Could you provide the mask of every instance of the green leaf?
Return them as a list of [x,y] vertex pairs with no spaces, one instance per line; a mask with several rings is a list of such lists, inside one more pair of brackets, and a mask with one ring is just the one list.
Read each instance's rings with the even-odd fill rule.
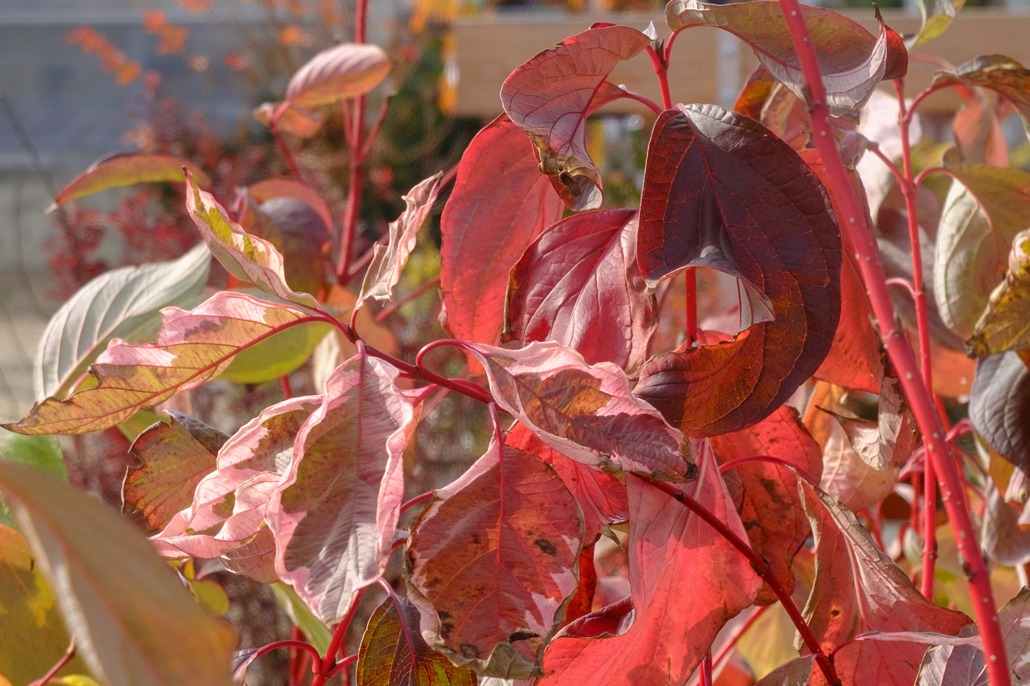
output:
[[270,585],[272,591],[280,605],[286,612],[294,625],[302,631],[307,639],[321,654],[325,654],[328,649],[333,634],[324,623],[320,621],[291,587],[281,582],[278,582]]
[[402,598],[388,598],[372,613],[361,642],[356,676],[358,686],[476,686],[477,675],[471,668],[455,666],[442,654],[432,650],[423,638],[419,630],[420,615],[414,605]]
[[922,16],[922,22],[919,31],[907,39],[906,43],[910,48],[927,42],[943,34],[949,27],[965,4],[965,0],[915,0]]
[[968,342],[968,349],[972,355],[979,357],[1011,350],[1030,348],[1030,228],[1021,232],[1015,237],[1009,257],[1009,267],[1004,280],[991,294],[987,308],[976,325],[973,337]]
[[211,254],[203,245],[198,245],[177,260],[112,270],[97,277],[84,286],[54,314],[43,333],[34,371],[37,401],[49,396],[64,397],[72,391],[90,365],[114,337],[133,342],[142,342],[155,333],[160,322],[160,309],[170,306],[191,307],[202,292],[208,276]]
[[54,207],[113,188],[142,183],[165,182],[180,182],[184,180],[183,167],[188,168],[199,184],[206,187],[211,184],[210,178],[203,171],[184,159],[169,155],[129,154],[119,154],[99,161],[74,179],[59,192],[54,202]]
[[[54,436],[23,436],[0,429],[0,458],[34,467],[66,481],[68,477],[60,445]],[[16,526],[10,511],[4,502],[0,498],[0,525]]]
[[232,629],[199,606],[135,528],[97,500],[48,475],[22,466],[0,461],[0,490],[8,499],[45,576],[50,581],[79,653],[100,680],[121,686],[180,686],[184,684],[231,685],[229,666],[235,639]]
[[309,359],[320,342],[333,329],[329,324],[316,323],[307,326],[290,328],[280,332],[240,352],[220,375],[219,379],[244,384],[259,384],[292,373]]
[[994,289],[1005,276],[1010,251],[1016,235],[1030,225],[1030,174],[1016,169],[991,167],[979,165],[963,165],[939,170],[955,179],[941,213],[934,258],[934,294],[942,321],[964,339],[971,337]]

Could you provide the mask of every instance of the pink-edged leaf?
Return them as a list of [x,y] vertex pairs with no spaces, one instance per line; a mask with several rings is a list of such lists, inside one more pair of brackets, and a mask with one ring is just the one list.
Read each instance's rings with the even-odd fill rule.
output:
[[609,361],[625,369],[636,369],[645,359],[649,339],[658,324],[654,297],[648,294],[636,260],[636,210],[609,210],[574,215],[553,225],[529,247],[511,272],[507,308],[507,319],[510,335],[525,342],[550,340],[578,350],[589,363]]
[[312,108],[359,96],[372,90],[384,80],[392,68],[391,60],[382,49],[372,44],[344,43],[322,51],[314,56],[290,78],[284,100],[291,105],[303,108]]
[[587,152],[585,138],[587,118],[596,97],[610,98],[606,78],[618,64],[637,55],[651,42],[651,38],[641,31],[625,26],[600,26],[567,38],[554,48],[542,52],[515,70],[502,85],[501,98],[505,111],[514,123],[529,135],[540,160],[540,170],[548,175],[555,189],[569,208],[577,211],[598,208],[602,200],[600,173]]
[[509,272],[534,238],[561,217],[564,205],[539,172],[531,145],[519,129],[503,114],[477,134],[462,157],[453,191],[441,217],[441,253],[440,276],[445,325],[455,338],[497,345],[504,323],[504,304]]
[[638,233],[637,258],[645,278],[653,282],[687,267],[713,268],[739,278],[751,307],[753,325],[730,341],[657,355],[643,365],[635,393],[659,409],[670,422],[692,436],[721,434],[754,424],[775,410],[820,366],[830,348],[840,313],[841,238],[824,190],[809,166],[788,146],[752,120],[714,106],[691,106],[664,112],[656,122],[648,151]]
[[[630,507],[630,526],[628,546],[630,561],[631,603],[602,609],[571,624],[555,637],[544,654],[544,676],[537,685],[588,684],[595,686],[686,683],[726,622],[754,601],[762,584],[743,556],[697,515],[642,479],[630,477],[627,484]],[[700,473],[696,482],[680,487],[742,538],[747,537],[711,452],[705,451],[699,461]]]
[[231,565],[246,565],[247,575],[274,579],[274,557],[267,547],[268,539],[256,549],[250,545],[263,528],[264,510],[268,497],[293,459],[294,442],[301,425],[322,402],[319,396],[292,398],[270,406],[236,432],[219,450],[214,467],[195,487],[191,501],[171,518],[161,532],[152,538],[159,553],[168,558],[187,556],[200,559],[222,558]]
[[208,175],[191,163],[179,157],[168,155],[138,154],[119,154],[102,159],[74,179],[60,191],[54,201],[55,207],[108,189],[141,183],[166,182],[184,182],[183,167],[188,168],[199,185],[207,187],[212,183]]
[[[816,53],[827,94],[827,103],[834,115],[839,116],[861,107],[881,80],[901,78],[907,70],[907,52],[903,42],[897,34],[886,28],[877,11],[880,27],[879,36],[875,37],[858,23],[831,9],[802,5],[801,9]],[[752,48],[759,62],[799,97],[804,99],[807,91],[790,32],[779,3],[774,0],[757,0],[753,2],[725,5],[701,3],[696,0],[674,0],[666,6],[666,20],[673,31],[704,25],[717,27],[737,35]]]
[[216,468],[216,454],[228,437],[221,432],[191,417],[175,412],[168,412],[170,422],[156,424],[139,435],[130,447],[130,453],[138,460],[138,464],[128,467],[122,489],[123,510],[125,514],[141,523],[148,533],[154,533],[164,528],[176,513],[190,505],[196,485]]
[[[761,422],[745,430],[714,437],[710,441],[712,450],[722,462],[755,456],[770,456],[787,464],[778,464],[767,461],[752,461],[739,464],[734,470],[743,487],[743,501],[738,508],[742,519],[750,523],[747,530],[751,546],[769,562],[772,576],[790,592],[795,578],[790,566],[794,557],[810,534],[810,527],[798,500],[797,477],[787,465],[810,478],[817,479],[822,470],[822,452],[820,446],[804,427],[795,409],[784,406]],[[757,602],[767,604],[774,602],[777,597],[764,585]]]
[[484,455],[458,480],[438,492],[413,529],[407,549],[407,566],[412,599],[421,610],[423,634],[435,648],[447,651],[456,661],[473,664],[478,672],[497,676],[527,678],[538,671],[539,651],[557,627],[562,607],[579,586],[574,569],[582,543],[583,523],[577,502],[554,470],[536,456],[500,443],[495,436]]
[[522,422],[544,442],[568,457],[597,469],[633,471],[678,480],[689,478],[694,469],[688,443],[682,433],[667,424],[655,409],[631,394],[627,376],[620,367],[604,362],[589,366],[578,352],[551,342],[536,342],[516,351],[473,343],[462,344],[485,368],[493,397],[499,406]]
[[625,484],[615,476],[595,470],[580,462],[568,458],[542,441],[525,426],[519,423],[507,433],[506,444],[537,456],[553,468],[576,499],[584,515],[585,529],[584,540],[588,543],[595,540],[598,534],[614,524],[628,520],[628,503]]
[[287,285],[283,265],[283,257],[269,241],[247,233],[234,221],[211,194],[200,190],[188,173],[186,207],[211,252],[227,271],[237,278],[252,283],[260,289],[282,299],[313,310],[321,310],[317,300],[309,294],[295,292]]
[[438,173],[415,186],[407,195],[403,196],[406,206],[404,211],[398,219],[390,223],[388,242],[385,247],[378,243],[374,248],[374,255],[365,275],[360,294],[354,307],[359,308],[366,299],[373,299],[381,302],[390,300],[393,287],[397,284],[404,266],[410,254],[415,247],[417,233],[425,222],[436,200],[442,175]]
[[358,590],[376,581],[385,569],[403,497],[403,452],[415,428],[415,408],[396,386],[397,369],[380,360],[360,354],[339,367],[327,380],[323,403],[303,424],[295,440],[294,455],[267,507],[266,520],[276,539],[276,570],[325,624],[334,625],[346,614]]
[[167,307],[163,312],[163,324],[155,343],[135,345],[115,339],[90,370],[97,383],[64,399],[49,398],[36,405],[27,417],[15,424],[5,425],[9,430],[25,434],[59,433],[74,434],[100,430],[120,423],[140,410],[163,402],[178,392],[195,387],[213,378],[226,368],[237,353],[279,332],[294,326],[326,319],[297,309],[291,305],[270,302],[241,293],[227,291],[218,293],[191,311]]
[[357,686],[477,686],[477,674],[469,668],[456,666],[440,653],[433,651],[425,641],[419,631],[420,616],[416,607],[406,599],[394,597],[386,599],[372,614],[361,640],[356,671]]
[[[816,573],[814,585],[804,611],[805,618],[824,650],[832,651],[856,636],[868,632],[929,632],[954,636],[970,621],[964,614],[939,607],[925,599],[903,571],[878,548],[866,530],[851,512],[823,492],[802,482],[800,486],[804,509],[810,520],[815,539]],[[924,644],[906,642],[860,641],[838,654],[834,664],[843,681],[850,684],[881,684],[885,686],[909,686],[914,680],[926,649]]]
[[[925,655],[915,686],[987,686],[989,682],[982,650],[972,645],[945,645],[930,648]],[[1030,683],[1030,652],[1026,649],[1030,641],[1030,589],[1024,587],[1019,594],[999,610],[998,621],[1002,631],[1013,684]],[[962,636],[975,634],[976,627],[971,625],[962,632]]]

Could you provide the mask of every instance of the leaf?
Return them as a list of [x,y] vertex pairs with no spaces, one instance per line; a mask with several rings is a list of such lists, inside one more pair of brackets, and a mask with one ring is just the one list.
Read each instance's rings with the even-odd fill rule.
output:
[[980,543],[986,557],[995,563],[1015,567],[1030,562],[1030,530],[1023,530],[1020,525],[1021,511],[1025,511],[1025,503],[1009,503],[993,482],[988,481],[984,511],[982,517],[980,531]]
[[187,209],[212,254],[230,274],[241,280],[252,283],[258,288],[279,298],[312,310],[321,311],[319,304],[310,294],[294,292],[287,286],[283,268],[283,257],[269,241],[247,233],[229,217],[226,211],[210,194],[199,189],[187,173]]
[[419,612],[407,599],[393,597],[386,600],[371,614],[359,649],[356,676],[358,686],[477,686],[477,674],[470,669],[455,666],[443,655],[432,650],[419,632]]
[[286,400],[268,407],[242,427],[219,448],[215,462],[204,476],[194,484],[190,497],[151,540],[160,554],[170,558],[192,557],[199,559],[219,558],[248,576],[267,582],[275,580],[273,547],[264,524],[266,502],[294,458],[294,443],[301,425],[322,402],[319,396],[304,396]]
[[522,424],[518,424],[508,432],[505,441],[506,445],[534,455],[547,464],[555,471],[575,498],[583,513],[585,525],[584,542],[594,541],[600,532],[613,524],[626,521],[628,517],[628,504],[625,486],[616,476],[598,471],[563,455],[546,444]]
[[514,124],[526,132],[535,147],[542,171],[548,175],[555,190],[569,208],[578,211],[598,208],[602,200],[600,172],[589,156],[585,139],[587,119],[596,97],[610,97],[606,79],[618,64],[639,54],[652,40],[648,35],[629,26],[596,26],[564,40],[554,48],[540,53],[514,71],[501,86],[501,98],[504,109]]
[[88,495],[38,471],[0,461],[0,491],[7,498],[49,582],[81,656],[99,680],[108,683],[145,686],[178,686],[184,683],[230,684],[229,661],[236,638],[231,628],[195,603],[169,568],[156,556],[135,528]]
[[942,320],[962,338],[968,340],[974,333],[976,324],[987,306],[991,292],[1005,276],[1010,252],[1016,235],[1030,225],[1030,174],[1011,168],[1004,169],[977,165],[964,165],[948,168],[947,173],[955,179],[950,189],[941,214],[934,258],[934,294]]
[[[886,28],[877,11],[880,30],[877,38],[856,22],[830,9],[802,5],[801,9],[820,68],[831,114],[840,116],[862,107],[880,81],[903,77],[907,69],[907,55],[904,45],[894,32]],[[802,100],[806,100],[807,92],[789,29],[778,2],[768,0],[726,5],[707,4],[693,0],[674,0],[666,6],[666,21],[674,33],[694,26],[708,25],[723,29],[739,37],[752,48],[758,61]]]
[[251,235],[268,240],[282,256],[287,285],[294,290],[320,295],[326,290],[327,255],[331,238],[332,222],[328,222],[317,209],[306,201],[291,197],[274,197],[252,207],[253,199],[248,195],[243,197],[240,227]]
[[336,329],[328,323],[315,322],[305,326],[289,328],[274,334],[240,351],[217,377],[221,380],[242,384],[259,384],[280,378],[296,371],[309,360],[320,343],[328,334]]
[[425,222],[436,200],[442,173],[438,173],[416,185],[404,198],[406,208],[399,218],[389,224],[389,238],[386,247],[377,244],[374,248],[374,255],[365,274],[360,294],[354,307],[358,309],[367,298],[382,302],[390,300],[393,287],[399,282],[401,273],[411,252],[415,247],[417,233]]
[[930,86],[933,89],[949,86],[976,86],[991,89],[1008,99],[1016,108],[1023,119],[1025,128],[1030,136],[1030,71],[1017,61],[1001,55],[986,55],[975,58],[960,65],[954,71],[948,70],[940,71],[935,74]]
[[216,467],[215,456],[228,437],[221,432],[191,417],[175,412],[167,412],[170,421],[158,423],[141,433],[131,445],[130,452],[138,462],[128,467],[122,489],[123,513],[140,523],[148,533],[154,533],[164,528],[176,513],[190,505],[197,484]]
[[38,355],[33,369],[37,401],[49,396],[64,397],[73,390],[90,365],[112,339],[117,338],[140,343],[155,332],[160,321],[159,309],[169,306],[192,306],[202,292],[207,280],[211,253],[203,246],[197,246],[175,261],[120,268],[107,272],[93,279],[62,305],[51,318],[41,337]]
[[565,604],[579,586],[574,570],[583,540],[583,521],[577,503],[558,475],[536,456],[500,443],[496,435],[484,455],[459,479],[434,494],[434,500],[415,524],[406,551],[406,567],[412,593],[409,597],[421,610],[423,633],[435,648],[443,650],[460,663],[471,663],[477,672],[504,677],[528,678],[538,671],[539,653],[556,628]]
[[882,464],[878,468],[862,457],[843,423],[844,417],[820,409],[819,413],[810,425],[813,434],[823,446],[823,468],[820,487],[841,501],[843,505],[855,511],[859,511],[883,500],[893,489],[898,480],[899,468],[893,464]]
[[588,366],[577,352],[550,342],[536,342],[516,351],[472,343],[462,343],[462,347],[476,357],[486,370],[492,394],[499,407],[518,419],[544,442],[567,457],[604,471],[626,470],[658,475],[670,479],[688,479],[694,470],[687,441],[679,431],[668,425],[650,405],[637,399],[630,393],[629,382],[623,370],[608,362]]
[[445,325],[455,338],[497,345],[504,323],[504,304],[509,272],[534,238],[561,217],[563,205],[544,176],[539,173],[532,148],[518,128],[503,115],[481,130],[470,144],[459,164],[454,188],[442,214],[440,279]]
[[279,604],[289,617],[291,622],[303,632],[307,640],[323,655],[327,652],[332,638],[332,633],[325,624],[314,615],[290,586],[277,581],[269,586]]
[[284,304],[276,304],[240,293],[220,292],[190,312],[166,307],[161,331],[153,344],[134,345],[115,339],[92,367],[90,372],[96,383],[64,400],[51,397],[37,404],[26,418],[4,428],[24,434],[63,433],[82,433],[104,429],[124,421],[139,410],[160,404],[180,391],[195,387],[217,376],[238,352],[288,327],[323,319]]
[[[685,683],[705,655],[724,623],[753,602],[762,584],[743,556],[697,515],[641,479],[630,477],[627,482],[630,506],[629,542],[631,603],[602,609],[570,624],[552,640],[544,655],[545,673],[537,685],[588,684],[599,686]],[[699,461],[700,473],[696,482],[678,486],[742,538],[747,536],[711,453],[706,450]]]
[[320,132],[324,122],[324,117],[322,113],[313,111],[294,105],[280,105],[279,103],[265,102],[252,111],[253,118],[266,127],[271,128],[275,119],[275,128],[279,131],[304,139],[312,138]]
[[998,167],[1009,167],[1008,143],[1000,121],[998,103],[981,90],[971,90],[969,94],[963,93],[964,101],[952,120],[952,131],[963,163],[982,164]]
[[673,424],[692,436],[724,434],[754,424],[775,410],[820,366],[831,346],[840,311],[841,240],[824,191],[808,165],[789,147],[752,120],[713,106],[691,106],[661,114],[652,133],[642,194],[636,258],[646,279],[652,282],[686,267],[711,267],[740,278],[755,309],[762,306],[757,323],[728,342],[657,355],[642,366],[635,394],[654,405]]
[[[4,644],[0,654],[0,684],[28,684],[37,679],[56,663],[69,645],[69,635],[55,603],[54,594],[35,561],[28,544],[20,533],[7,525],[0,525],[0,606],[3,610],[3,628]],[[72,668],[82,669],[81,659]]]
[[768,674],[758,682],[755,686],[797,686],[810,683],[809,680],[814,670],[814,655],[802,656],[782,665]]
[[316,54],[290,78],[284,100],[291,105],[308,109],[330,104],[362,95],[369,92],[382,82],[389,73],[392,65],[386,53],[379,47],[371,44],[343,43]]
[[905,41],[910,48],[920,45],[940,36],[947,30],[965,4],[965,0],[917,0],[916,4],[918,5],[922,18],[920,29]]
[[1030,370],[1015,352],[1009,352],[998,355],[982,358],[978,362],[970,398],[969,415],[976,430],[986,442],[1006,459],[1024,471],[1030,471]]
[[[970,620],[962,613],[938,607],[924,598],[901,569],[877,547],[866,530],[850,511],[824,493],[802,482],[799,486],[805,511],[810,519],[815,540],[816,562],[815,582],[803,613],[806,621],[825,651],[831,652],[850,639],[867,632],[929,632],[954,636]],[[835,666],[844,683],[899,686],[912,684],[926,648],[923,644],[909,642],[859,641],[840,651],[835,660]]]
[[[793,589],[794,575],[790,567],[795,555],[810,535],[810,526],[799,505],[797,493],[797,476],[783,465],[760,461],[738,464],[733,473],[739,477],[743,487],[743,502],[737,505],[741,518],[748,523],[747,532],[751,547],[769,563],[772,576],[789,592]],[[722,462],[759,455],[774,457],[797,469],[801,473],[817,479],[822,470],[822,452],[819,445],[803,426],[796,410],[783,406],[761,422],[748,429],[710,438],[711,450]],[[775,602],[777,596],[764,584],[756,603],[768,604]]]
[[290,199],[300,201],[316,212],[327,229],[334,225],[332,211],[324,199],[316,190],[305,184],[289,178],[268,178],[246,187],[238,193],[238,197],[249,198],[260,204],[279,199]]
[[1030,228],[1017,234],[1013,242],[1008,262],[1009,267],[1004,280],[991,294],[986,309],[976,325],[972,338],[966,343],[971,354],[978,357],[1013,350],[1030,348]]
[[102,159],[74,179],[60,191],[54,201],[54,207],[113,188],[131,185],[138,183],[175,182],[181,183],[184,179],[183,168],[188,168],[199,185],[206,187],[211,185],[211,180],[205,173],[187,160],[169,155],[133,154],[119,154]]
[[295,440],[294,455],[267,505],[266,519],[276,541],[276,570],[282,580],[289,584],[324,623],[334,625],[346,614],[360,589],[375,582],[385,570],[403,497],[403,453],[415,428],[415,409],[396,387],[397,369],[380,360],[360,354],[337,369],[328,379],[322,404],[302,425]]
[[[971,645],[942,645],[928,649],[921,666],[915,686],[988,686],[988,680],[983,651]],[[1003,635],[1012,683],[1023,683],[1030,679],[1030,656],[1025,648],[1030,640],[1030,590],[1024,587],[1017,596],[1004,605],[998,613],[998,621]],[[975,626],[970,626],[962,635],[975,633]]]
[[636,210],[609,210],[574,215],[555,224],[530,245],[510,274],[506,314],[511,336],[524,342],[550,340],[580,352],[589,363],[608,361],[628,370],[639,368],[646,356],[648,342],[657,325],[657,308],[653,297],[647,294],[636,260]]
[[[65,481],[69,480],[61,445],[54,436],[23,436],[0,429],[0,459],[15,462],[41,470]],[[17,527],[10,510],[0,497],[0,526]]]

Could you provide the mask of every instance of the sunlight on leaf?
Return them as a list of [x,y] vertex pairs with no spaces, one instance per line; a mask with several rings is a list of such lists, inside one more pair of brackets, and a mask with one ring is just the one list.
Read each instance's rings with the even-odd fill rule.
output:
[[276,570],[280,578],[294,588],[310,609],[327,625],[337,624],[350,608],[359,589],[375,582],[385,570],[403,497],[403,453],[416,426],[416,410],[395,385],[399,371],[386,362],[360,354],[337,369],[327,380],[322,403],[301,426],[294,443],[294,454],[268,501],[265,517],[276,541]]
[[[577,588],[577,578],[573,570],[582,544],[583,522],[577,503],[558,475],[536,456],[498,443],[495,437],[485,453],[462,477],[434,494],[434,500],[415,525],[406,550],[412,601],[419,606],[431,645],[445,650],[460,663],[471,662],[478,672],[498,676],[528,678],[538,669],[539,653],[558,625],[560,609]],[[499,662],[505,666],[503,672],[496,672]]]
[[133,154],[116,155],[102,159],[78,176],[60,191],[54,201],[57,206],[113,188],[131,185],[138,183],[171,182],[184,182],[183,167],[188,168],[200,186],[207,187],[211,185],[211,181],[207,174],[185,159],[169,155]]
[[120,268],[106,272],[92,280],[61,306],[51,318],[41,338],[39,350],[34,366],[34,377],[37,401],[49,396],[64,397],[73,390],[91,364],[113,338],[118,338],[135,343],[143,342],[155,333],[160,322],[160,309],[170,306],[188,307],[196,303],[207,281],[211,257],[207,248],[200,244],[175,261]]
[[965,0],[917,0],[916,3],[920,11],[922,18],[920,29],[912,36],[906,40],[907,46],[912,47],[923,44],[943,34],[949,27],[965,4]]
[[1009,255],[1008,268],[1004,281],[992,292],[985,311],[977,323],[972,337],[968,343],[969,352],[977,357],[1013,350],[1030,348],[1030,228],[1016,235]]
[[372,90],[384,80],[392,68],[392,63],[384,51],[377,46],[369,44],[344,43],[322,51],[313,57],[293,75],[288,83],[284,99],[288,104],[308,109],[337,102],[364,94]]
[[174,308],[165,308],[161,330],[155,343],[135,345],[115,339],[90,369],[98,384],[74,394],[66,400],[51,398],[37,404],[26,418],[4,428],[25,434],[61,433],[82,433],[100,430],[122,422],[139,410],[157,405],[180,391],[195,387],[217,376],[240,351],[286,328],[322,319],[285,304],[276,304],[239,293],[222,291],[189,312]]
[[1030,135],[1030,71],[1017,61],[1003,55],[985,55],[961,64],[953,71],[941,71],[936,74],[931,84],[931,88],[937,87],[963,85],[984,87],[993,90],[1008,99],[1016,108],[1023,119],[1028,135]]
[[236,638],[232,629],[196,604],[171,570],[154,553],[138,531],[99,501],[41,472],[0,461],[0,490],[10,503],[48,580],[82,657],[97,676],[108,683],[180,686],[185,683],[230,684],[229,662]]
[[442,319],[454,338],[492,344],[498,344],[504,321],[504,304],[509,272],[535,237],[562,216],[563,205],[545,177],[539,173],[531,145],[520,130],[503,114],[480,131],[469,145],[460,162],[453,191],[441,217],[441,293],[444,309]]
[[744,428],[769,415],[820,367],[832,344],[840,313],[841,238],[824,189],[807,164],[794,151],[754,121],[711,105],[693,105],[664,113],[658,119],[649,145],[638,233],[637,258],[645,278],[654,281],[688,267],[712,267],[741,279],[754,302],[762,302],[770,315],[728,342],[659,354],[643,365],[635,394],[657,407],[671,423],[691,436],[714,435]]
[[628,370],[638,369],[646,357],[648,342],[657,325],[656,302],[647,292],[636,259],[636,210],[608,210],[574,215],[553,225],[528,248],[511,272],[506,313],[510,336],[524,342],[550,340],[580,352],[589,363],[608,361]]
[[589,113],[596,108],[595,98],[610,98],[610,90],[603,88],[609,74],[618,64],[639,54],[652,40],[645,33],[629,27],[608,25],[595,27],[566,39],[553,49],[544,51],[516,69],[505,81],[501,89],[501,99],[505,111],[513,122],[528,135],[537,151],[541,171],[548,175],[556,191],[571,210],[579,211],[598,208],[602,200],[600,172],[588,153],[586,143],[586,124]]
[[356,678],[358,686],[477,686],[477,674],[469,668],[457,667],[441,654],[434,651],[428,646],[419,631],[419,613],[411,603],[403,598],[387,598],[371,615],[359,648]]
[[497,405],[521,421],[543,441],[564,455],[602,471],[633,471],[675,480],[689,478],[693,470],[689,445],[681,433],[666,423],[654,408],[632,396],[625,371],[610,363],[587,364],[579,353],[554,343],[536,342],[516,351],[465,342],[462,347],[474,355],[486,369],[492,393]]
[[[827,103],[836,117],[862,107],[881,80],[901,78],[907,70],[907,53],[901,40],[880,21],[880,33],[876,38],[859,24],[831,9],[800,5],[817,56],[827,94]],[[805,101],[807,91],[788,27],[779,4],[774,0],[762,0],[724,5],[703,3],[696,0],[674,0],[666,6],[666,19],[673,32],[696,26],[715,26],[736,35],[753,49],[757,60],[800,98]]]

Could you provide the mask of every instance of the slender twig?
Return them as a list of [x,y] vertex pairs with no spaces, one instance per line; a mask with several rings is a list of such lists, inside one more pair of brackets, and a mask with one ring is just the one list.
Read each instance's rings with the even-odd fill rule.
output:
[[399,512],[403,513],[412,508],[426,501],[431,499],[435,494],[431,491],[416,496],[404,503],[400,507]]
[[659,55],[651,45],[647,45],[646,51],[651,59],[653,69],[658,79],[662,97],[662,102],[663,108],[667,110],[672,108],[672,102],[671,93],[669,85],[667,64],[664,55]]
[[985,561],[979,549],[965,502],[962,483],[955,463],[950,459],[943,426],[937,413],[931,390],[924,385],[912,350],[903,332],[896,324],[874,233],[866,217],[866,212],[852,190],[831,129],[825,91],[815,53],[797,0],[780,0],[809,93],[809,111],[816,146],[820,153],[829,182],[829,191],[844,231],[848,232],[860,257],[859,263],[880,333],[927,445],[929,459],[934,460],[941,493],[966,568],[978,626],[982,636],[990,684],[994,686],[1009,686],[1011,682],[1004,645]]
[[330,677],[337,665],[337,654],[341,647],[350,624],[356,613],[362,597],[367,586],[357,591],[347,614],[335,628],[328,647],[325,654],[315,661],[315,673],[311,686],[324,686],[326,680]]
[[811,474],[806,471],[801,469],[785,460],[774,456],[766,455],[748,455],[730,460],[720,465],[719,468],[720,473],[723,474],[744,464],[756,462],[761,462],[770,464],[787,469],[813,486],[818,486],[820,481]]
[[381,322],[393,314],[399,309],[405,305],[417,299],[438,286],[440,282],[439,275],[435,278],[427,281],[403,297],[391,303],[375,315],[375,322]]
[[713,667],[717,669],[732,653],[740,639],[747,633],[769,608],[773,607],[773,605],[761,605],[753,608],[749,616],[735,628],[714,656],[712,661]]
[[51,668],[39,679],[31,683],[29,686],[46,686],[50,680],[56,677],[59,671],[65,667],[75,656],[76,651],[74,639],[73,638],[65,652]]
[[637,474],[633,476],[662,491],[697,515],[744,556],[748,560],[755,572],[776,596],[796,627],[805,645],[812,654],[830,685],[840,685],[840,680],[832,662],[825,652],[798,608],[791,595],[771,571],[770,564],[724,522],[693,498],[672,484],[650,477]]
[[700,682],[701,686],[713,686],[713,663],[711,651],[709,650],[703,657],[699,667],[700,677]]

